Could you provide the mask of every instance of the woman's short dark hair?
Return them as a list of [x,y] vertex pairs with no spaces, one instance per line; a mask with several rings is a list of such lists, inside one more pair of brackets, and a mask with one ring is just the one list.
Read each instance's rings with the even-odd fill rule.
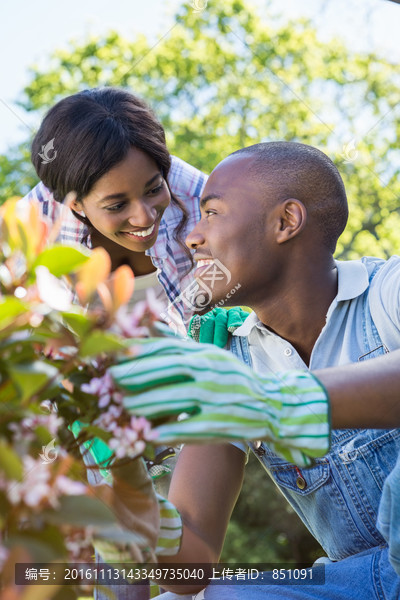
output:
[[[156,162],[168,184],[168,174],[171,164],[171,158],[166,145],[164,129],[153,112],[144,101],[125,90],[109,87],[82,91],[63,99],[50,109],[44,118],[32,144],[31,160],[39,177],[46,187],[53,193],[55,200],[62,202],[68,193],[74,191],[77,195],[77,200],[84,198],[101,177],[125,158],[132,147],[142,150]],[[182,210],[182,218],[175,232],[176,239],[186,248],[179,237],[188,219],[186,207],[171,192],[171,201]],[[39,155],[52,139],[57,155],[56,160],[45,162]],[[76,217],[87,224],[86,220],[73,210]]]

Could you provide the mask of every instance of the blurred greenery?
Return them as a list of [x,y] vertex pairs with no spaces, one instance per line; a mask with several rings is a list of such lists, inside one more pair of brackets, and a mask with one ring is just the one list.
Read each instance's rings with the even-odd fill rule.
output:
[[[20,105],[39,121],[45,111],[61,98],[88,87],[114,85],[127,88],[148,101],[164,125],[171,153],[208,172],[231,151],[256,142],[283,139],[309,143],[327,152],[338,165],[348,192],[351,217],[337,248],[337,258],[356,258],[364,254],[387,257],[397,251],[400,224],[399,195],[399,154],[400,114],[399,110],[400,75],[398,67],[372,52],[363,54],[351,52],[338,39],[324,45],[311,22],[303,20],[285,22],[272,12],[267,2],[260,14],[244,0],[226,0],[211,2],[204,11],[195,13],[189,3],[182,4],[167,35],[155,46],[143,35],[128,40],[116,32],[71,43],[68,49],[55,52],[46,71],[33,66],[30,72],[30,82],[21,94]],[[258,466],[250,462],[243,495],[238,503],[224,550],[224,559],[311,561],[318,552],[316,545]],[[0,156],[0,198],[25,194],[37,181],[29,160],[28,141]]]
[[[174,25],[155,47],[143,34],[131,40],[123,38],[116,32],[71,43],[68,49],[54,52],[45,71],[33,66],[30,71],[30,82],[23,91],[19,103],[28,112],[40,119],[46,110],[62,97],[88,87],[114,85],[128,88],[150,102],[165,127],[171,152],[208,172],[231,151],[256,142],[280,139],[302,141],[324,149],[337,163],[345,181],[351,209],[349,224],[339,243],[337,258],[356,258],[363,254],[388,256],[396,251],[400,217],[397,199],[399,195],[399,157],[400,109],[398,102],[400,87],[400,74],[397,66],[373,53],[358,54],[351,52],[337,39],[325,44],[321,43],[311,22],[304,20],[282,22],[268,4],[259,15],[245,0],[228,0],[212,3],[202,12],[195,12],[187,2],[177,12]],[[29,140],[0,157],[0,198],[24,193],[37,182],[29,160]]]

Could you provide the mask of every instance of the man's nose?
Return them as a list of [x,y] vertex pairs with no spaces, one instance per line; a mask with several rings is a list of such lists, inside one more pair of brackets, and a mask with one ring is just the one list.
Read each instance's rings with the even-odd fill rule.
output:
[[205,240],[203,235],[199,229],[198,225],[196,225],[196,227],[190,232],[186,238],[185,242],[187,246],[191,249],[195,249],[203,244]]
[[133,204],[130,214],[128,218],[128,221],[132,226],[137,227],[147,228],[151,226],[155,221],[157,216],[157,210],[155,206],[152,206],[145,202],[140,201]]

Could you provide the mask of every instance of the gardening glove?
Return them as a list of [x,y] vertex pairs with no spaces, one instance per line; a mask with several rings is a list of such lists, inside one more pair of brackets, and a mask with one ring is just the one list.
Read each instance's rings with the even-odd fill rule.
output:
[[[112,485],[101,485],[96,487],[96,493],[111,509],[117,518],[120,528],[111,527],[101,533],[100,539],[95,534],[93,544],[106,562],[123,562],[152,563],[156,562],[156,552],[160,521],[158,504],[152,482],[142,458],[137,458],[121,464],[126,461],[119,461],[111,467]],[[129,539],[133,532],[132,542]]]
[[[288,461],[301,466],[310,466],[313,458],[323,456],[328,452],[330,433],[328,396],[320,382],[308,371],[292,371],[260,377],[229,353],[214,346],[179,340],[154,338],[145,340],[137,340],[138,355],[110,368],[110,374],[124,394],[124,407],[133,414],[151,419],[165,417],[167,422],[154,429],[158,432],[158,443],[172,444],[198,442],[215,442],[241,440],[266,440],[274,451]],[[167,418],[171,414],[182,419],[172,421]]]
[[[173,556],[179,551],[182,532],[182,525],[179,513],[170,502],[155,492],[152,481],[142,458],[119,461],[110,468],[113,454],[103,440],[96,438],[82,444],[84,462],[91,475],[88,479],[95,480],[95,492],[112,510],[120,525],[101,530],[100,535],[95,534],[93,544],[105,562],[129,563],[135,562],[139,563],[156,562],[155,556]],[[76,421],[70,428],[76,437],[80,434],[85,425]]]
[[228,310],[218,307],[203,315],[194,315],[189,323],[188,336],[198,342],[213,344],[223,349],[227,345],[229,333],[233,333],[246,319],[250,314],[239,307],[235,307]]

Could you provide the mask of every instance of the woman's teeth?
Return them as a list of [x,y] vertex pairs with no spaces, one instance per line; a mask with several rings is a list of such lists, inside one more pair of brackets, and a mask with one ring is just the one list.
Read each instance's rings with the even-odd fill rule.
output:
[[197,261],[197,267],[202,267],[213,263],[214,261],[211,259],[202,259]]
[[130,232],[125,232],[128,233],[129,235],[141,237],[146,237],[151,234],[154,230],[155,226],[155,223],[153,223],[153,225],[147,229],[146,230]]

